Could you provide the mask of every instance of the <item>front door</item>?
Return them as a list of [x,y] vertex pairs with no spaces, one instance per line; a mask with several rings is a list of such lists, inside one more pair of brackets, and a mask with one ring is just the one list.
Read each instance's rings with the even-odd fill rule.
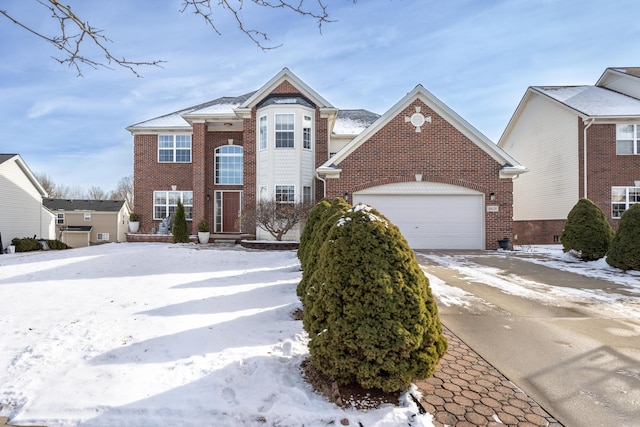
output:
[[221,232],[228,233],[239,232],[238,221],[240,212],[241,192],[226,191],[221,193],[221,211],[222,215],[221,222]]

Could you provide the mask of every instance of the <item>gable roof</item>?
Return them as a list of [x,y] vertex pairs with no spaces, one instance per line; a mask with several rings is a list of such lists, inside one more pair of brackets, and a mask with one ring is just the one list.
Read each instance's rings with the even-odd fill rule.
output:
[[123,200],[83,200],[61,199],[44,199],[43,202],[44,206],[53,211],[82,211],[105,212],[119,212],[126,202]]
[[600,87],[594,86],[537,86],[530,89],[563,104],[583,116],[594,117],[617,117],[640,116],[640,100],[617,92]]
[[416,100],[420,100],[437,114],[444,119],[495,160],[503,167],[503,172],[507,175],[514,175],[526,172],[526,168],[519,163],[470,124],[421,85],[417,85],[413,90],[406,95],[337,153],[317,169],[318,174],[329,177],[338,175],[340,171],[339,164],[372,136],[386,125],[403,110]]
[[19,154],[0,154],[0,171],[2,170],[2,166],[7,165],[11,160],[15,161],[15,163],[42,197],[46,197],[48,195],[45,189],[27,165]]
[[352,109],[350,110],[339,110],[332,133],[334,135],[349,135],[351,136],[359,134],[376,121],[381,115],[362,109]]

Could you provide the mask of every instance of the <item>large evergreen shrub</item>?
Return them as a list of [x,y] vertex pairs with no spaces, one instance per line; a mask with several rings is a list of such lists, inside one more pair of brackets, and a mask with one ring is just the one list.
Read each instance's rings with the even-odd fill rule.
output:
[[447,347],[428,280],[420,268],[414,254],[397,227],[369,206],[359,205],[344,214],[334,222],[320,251],[320,258],[309,293],[314,302],[304,314],[310,339],[309,347],[311,363],[322,372],[333,377],[341,385],[356,383],[365,388],[377,388],[388,392],[406,389],[412,380],[430,376]]
[[619,222],[618,229],[612,241],[607,254],[606,262],[611,266],[625,270],[640,270],[640,204],[635,204],[623,213]]
[[336,222],[347,210],[351,208],[351,205],[341,198],[335,198],[328,208],[324,209],[321,216],[308,239],[310,240],[305,244],[304,257],[304,262],[301,258],[301,263],[303,270],[302,278],[298,286],[296,291],[303,304],[303,310],[307,310],[313,301],[306,298],[308,294],[307,289],[313,281],[315,269],[318,263],[320,249],[324,242],[330,229]]
[[185,214],[184,207],[179,200],[178,203],[175,215],[174,222],[172,230],[174,243],[188,243],[190,242],[186,219]]
[[612,238],[614,234],[613,230],[607,221],[605,216],[601,209],[588,199],[582,197],[572,209],[569,214],[563,231],[560,238],[564,252],[574,251],[581,260],[586,261],[598,260],[606,255]]
[[315,205],[311,210],[305,222],[305,224],[299,240],[299,245],[297,253],[298,258],[299,258],[302,270],[304,270],[306,262],[306,256],[309,250],[309,246],[311,245],[315,229],[320,226],[322,215],[331,205],[327,199],[323,199]]

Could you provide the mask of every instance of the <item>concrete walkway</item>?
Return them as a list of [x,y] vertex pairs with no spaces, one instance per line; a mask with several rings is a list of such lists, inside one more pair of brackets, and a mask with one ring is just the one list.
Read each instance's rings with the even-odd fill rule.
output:
[[[640,427],[640,319],[636,319],[608,310],[602,301],[580,302],[550,300],[546,302],[509,294],[498,288],[470,280],[458,271],[419,256],[419,261],[428,273],[475,296],[477,303],[466,306],[439,306],[441,320],[453,333],[566,427],[601,426]],[[612,283],[550,268],[529,262],[514,255],[481,252],[457,254],[476,264],[477,268],[492,267],[502,279],[513,280],[515,276],[570,291],[574,289],[601,289],[609,295],[629,296],[624,287]]]

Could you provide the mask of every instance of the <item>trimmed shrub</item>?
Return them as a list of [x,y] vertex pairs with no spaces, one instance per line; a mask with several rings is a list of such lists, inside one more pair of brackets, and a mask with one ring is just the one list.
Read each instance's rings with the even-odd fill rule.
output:
[[578,201],[569,214],[562,233],[560,237],[564,252],[574,251],[581,260],[586,261],[591,261],[603,258],[606,254],[614,234],[613,230],[607,221],[605,216],[601,209],[588,199],[583,198]]
[[320,226],[323,213],[332,206],[327,199],[323,199],[315,205],[310,211],[299,240],[299,245],[297,253],[298,258],[299,258],[302,270],[304,270],[306,262],[306,256],[309,251],[309,247],[313,239],[315,229]]
[[351,206],[343,198],[336,198],[327,209],[323,211],[322,215],[312,233],[309,237],[309,242],[305,244],[305,251],[304,259],[301,263],[303,270],[302,278],[296,290],[298,296],[301,300],[303,305],[303,310],[308,310],[309,306],[313,303],[312,300],[307,300],[307,289],[313,281],[313,277],[319,258],[319,253],[330,229],[336,222]]
[[55,250],[62,250],[71,249],[71,247],[59,240],[47,240],[50,249]]
[[172,232],[173,232],[173,243],[188,243],[190,242],[186,219],[185,214],[184,207],[180,201],[178,201]]
[[22,252],[37,251],[42,249],[42,248],[39,242],[36,238],[13,238],[11,244],[15,246],[15,252]]
[[397,227],[369,206],[359,205],[344,214],[334,222],[320,251],[320,260],[309,293],[314,302],[304,314],[310,339],[309,347],[311,363],[320,371],[331,376],[342,386],[355,383],[367,389],[374,388],[392,392],[408,388],[412,380],[427,378],[432,374],[441,356],[446,352],[447,346],[427,277],[422,272],[413,252]]
[[634,204],[622,214],[617,231],[610,245],[607,255],[606,262],[613,267],[621,269],[625,271],[630,270],[640,270],[640,204]]

